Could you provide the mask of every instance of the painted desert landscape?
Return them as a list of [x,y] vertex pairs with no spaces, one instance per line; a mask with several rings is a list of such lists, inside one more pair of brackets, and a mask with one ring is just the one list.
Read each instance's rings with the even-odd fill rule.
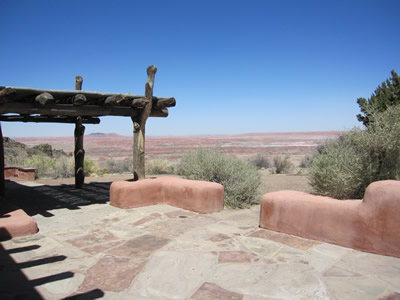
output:
[[[268,157],[272,157],[276,155],[290,155],[292,162],[297,165],[305,155],[312,154],[318,146],[327,140],[338,136],[342,132],[336,131],[330,131],[326,132],[298,132],[276,133],[253,133],[233,135],[211,135],[189,136],[150,136],[146,137],[146,159],[149,160],[157,158],[165,159],[172,163],[178,160],[185,152],[195,150],[199,147],[203,147],[216,148],[225,153],[240,158],[250,158],[258,154],[262,154]],[[86,156],[94,160],[101,162],[109,159],[120,160],[132,157],[132,137],[113,134],[96,133],[85,136],[84,145]],[[52,145],[53,149],[63,150],[67,153],[72,153],[74,148],[74,141],[72,136],[67,137],[27,138],[16,138],[15,140],[29,146],[33,146],[46,143]]]

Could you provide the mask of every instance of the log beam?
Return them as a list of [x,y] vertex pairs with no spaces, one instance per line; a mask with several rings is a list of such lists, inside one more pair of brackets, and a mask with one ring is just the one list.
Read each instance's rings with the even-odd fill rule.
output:
[[[0,115],[0,121],[13,122],[24,122],[47,123],[71,123],[75,124],[76,123],[76,119],[77,118],[73,117],[41,116],[31,116],[11,115]],[[85,117],[83,118],[82,119],[82,123],[85,124],[97,124],[101,123],[99,118],[91,117]]]
[[81,94],[76,94],[73,98],[73,100],[72,104],[76,106],[84,105],[87,100],[85,95]]
[[[119,94],[109,93],[92,92],[77,90],[42,90],[30,88],[16,87],[6,87],[0,86],[0,104],[9,103],[16,103],[20,104],[25,103],[31,103],[34,101],[35,97],[43,93],[48,93],[52,95],[56,103],[65,104],[72,104],[72,99],[74,99],[75,95],[80,94],[84,95],[86,99],[85,105],[103,105],[107,97],[118,95]],[[141,95],[124,94],[125,100],[118,103],[121,106],[135,106],[135,104],[131,105],[135,99],[141,99],[134,103],[140,103],[145,96]],[[153,96],[152,98],[153,106],[156,106],[155,103],[161,101],[167,100],[168,101],[173,98],[163,97],[157,97]],[[171,107],[165,105],[162,107]]]
[[54,100],[53,96],[49,93],[45,92],[45,93],[40,94],[35,97],[35,104],[41,107],[43,107],[53,103],[54,101]]
[[154,99],[153,97],[153,108],[158,109],[162,109],[168,107],[173,107],[176,105],[176,101],[175,98],[171,97],[172,98],[163,98],[157,99],[159,98]]
[[[66,116],[75,117],[80,116],[84,117],[111,116],[117,116],[136,117],[138,114],[138,110],[127,106],[118,106],[106,107],[95,105],[87,105],[75,106],[68,104],[51,104],[44,107],[39,107],[31,103],[9,103],[2,105],[0,103],[0,114],[14,113],[24,115],[34,115],[32,114],[51,116]],[[150,117],[168,117],[168,112],[167,108],[162,110],[153,110],[150,115]]]

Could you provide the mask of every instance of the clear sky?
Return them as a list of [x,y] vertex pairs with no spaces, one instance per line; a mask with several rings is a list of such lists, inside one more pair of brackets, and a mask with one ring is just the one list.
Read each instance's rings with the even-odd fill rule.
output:
[[[356,118],[359,108],[356,102],[357,97],[369,97],[378,85],[388,77],[392,69],[400,72],[399,48],[400,4],[399,0],[325,1],[295,0],[291,1],[265,0],[227,1],[209,0],[189,1],[88,1],[78,0],[40,1],[0,0],[0,55],[1,59],[0,86],[16,86],[49,89],[74,89],[75,75],[84,77],[83,90],[93,91],[144,94],[147,66],[154,64],[158,69],[155,80],[154,95],[164,97],[176,97],[177,106],[170,109],[169,118],[150,118],[147,123],[146,135],[184,135],[306,131],[347,130],[360,124]],[[3,135],[14,137],[43,136],[73,136],[74,125],[19,123],[2,123]],[[132,135],[132,124],[130,118],[116,117],[102,117],[100,125],[86,125],[86,134],[100,132]]]

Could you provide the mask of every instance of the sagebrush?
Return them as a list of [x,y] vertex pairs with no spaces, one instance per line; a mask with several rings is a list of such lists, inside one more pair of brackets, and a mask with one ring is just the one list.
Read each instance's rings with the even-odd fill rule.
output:
[[209,149],[199,148],[197,151],[185,153],[182,158],[178,166],[177,173],[189,179],[206,181],[219,183],[223,185],[225,194],[224,199],[225,206],[235,208],[243,208],[248,207],[253,204],[258,203],[258,188],[261,182],[261,176],[257,169],[249,162],[227,156],[214,149]]
[[250,161],[256,168],[261,169],[267,169],[271,167],[271,163],[270,161],[265,155],[261,154],[256,154],[255,156],[250,159]]
[[146,162],[146,174],[156,175],[163,174],[173,174],[174,172],[174,167],[169,165],[167,160],[158,158],[154,159],[153,159]]
[[283,157],[279,155],[273,157],[273,164],[275,168],[275,173],[278,174],[286,174],[291,172],[294,168],[294,164],[291,162],[290,157],[289,155],[286,155]]
[[368,128],[364,130],[356,129],[343,134],[338,138],[325,143],[318,153],[313,156],[312,163],[310,170],[310,183],[316,193],[329,196],[340,199],[359,199],[363,197],[366,187],[374,181],[390,179],[400,179],[400,106],[390,106],[385,112],[373,111],[367,111],[369,118]]

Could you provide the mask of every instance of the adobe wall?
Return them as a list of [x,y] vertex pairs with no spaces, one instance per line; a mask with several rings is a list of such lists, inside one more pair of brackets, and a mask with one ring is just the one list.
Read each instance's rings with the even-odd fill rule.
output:
[[35,179],[35,169],[33,168],[28,168],[11,166],[9,167],[5,167],[4,169],[4,173],[5,179],[9,179],[11,178],[19,180],[34,181]]
[[400,257],[400,181],[389,180],[375,182],[369,185],[362,200],[340,200],[293,191],[282,191],[265,194],[261,200],[260,221],[260,227],[312,239],[331,243],[364,251],[387,255]]
[[4,201],[0,207],[0,240],[6,240],[11,238],[29,235],[36,233],[39,231],[36,221],[31,217],[26,214],[23,210],[16,207]]
[[167,176],[154,179],[146,179],[133,182],[121,181],[113,182],[110,188],[110,204],[117,207],[124,208],[130,208],[158,204],[166,204],[201,213],[210,213],[222,210],[224,206],[224,191],[223,186],[217,183],[191,180]]

